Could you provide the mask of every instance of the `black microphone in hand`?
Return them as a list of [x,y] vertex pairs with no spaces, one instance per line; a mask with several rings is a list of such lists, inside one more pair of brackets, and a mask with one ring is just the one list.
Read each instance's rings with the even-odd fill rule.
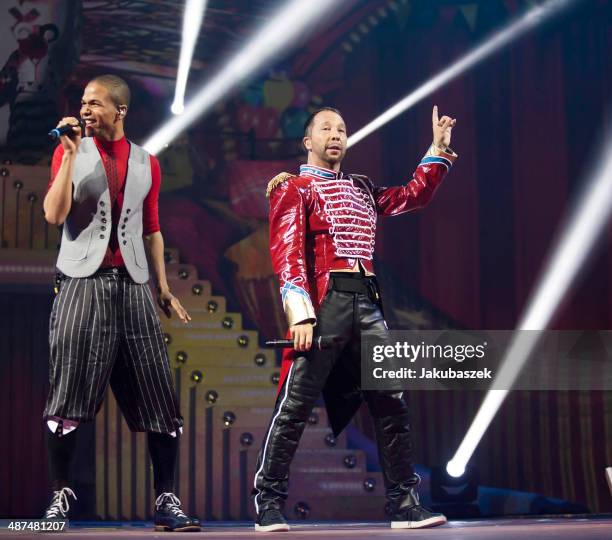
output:
[[65,124],[60,126],[53,129],[48,133],[48,137],[53,141],[58,139],[64,135],[69,135],[75,132],[72,130],[77,127],[81,127],[81,132],[84,133],[85,124],[83,120],[80,120],[78,126],[71,124]]
[[[313,339],[312,348],[320,350],[323,349],[329,349],[342,340],[342,338],[335,336],[320,336]],[[293,348],[295,342],[291,339],[280,339],[276,340],[265,341],[265,346],[269,348]]]

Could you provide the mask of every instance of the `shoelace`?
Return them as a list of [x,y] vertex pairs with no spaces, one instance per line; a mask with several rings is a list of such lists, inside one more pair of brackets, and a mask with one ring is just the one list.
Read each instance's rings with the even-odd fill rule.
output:
[[45,516],[47,518],[54,518],[60,516],[65,517],[70,508],[69,505],[68,495],[72,496],[76,501],[77,497],[69,487],[65,487],[60,490],[54,491],[52,502]]
[[155,504],[158,510],[165,506],[169,510],[175,515],[179,517],[187,517],[184,513],[180,507],[181,503],[174,493],[168,492],[164,492],[156,499]]

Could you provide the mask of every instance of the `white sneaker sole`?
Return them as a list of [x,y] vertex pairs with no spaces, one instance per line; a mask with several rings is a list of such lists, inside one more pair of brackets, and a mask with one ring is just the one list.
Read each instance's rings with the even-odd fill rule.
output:
[[275,524],[264,526],[255,523],[255,532],[282,532],[289,531],[290,529],[289,524]]
[[420,521],[391,521],[391,529],[416,529],[432,527],[438,526],[446,523],[447,521],[446,516],[439,516]]

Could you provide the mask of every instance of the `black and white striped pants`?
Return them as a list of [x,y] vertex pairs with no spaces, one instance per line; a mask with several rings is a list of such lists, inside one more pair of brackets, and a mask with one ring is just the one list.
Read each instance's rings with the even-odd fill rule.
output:
[[167,350],[154,302],[148,284],[136,284],[126,272],[115,269],[106,269],[86,278],[62,278],[59,292],[55,298],[50,319],[50,390],[44,413],[44,419],[55,417],[78,421],[93,420],[103,401],[109,382],[119,406],[131,430],[171,433],[183,425],[170,372]]

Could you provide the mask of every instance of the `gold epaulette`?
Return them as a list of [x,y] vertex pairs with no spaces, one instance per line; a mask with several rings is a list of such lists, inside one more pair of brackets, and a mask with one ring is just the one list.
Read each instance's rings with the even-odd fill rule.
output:
[[269,197],[272,191],[279,185],[285,181],[289,178],[295,176],[286,172],[282,172],[277,175],[272,179],[268,182],[266,193],[266,197],[270,198]]

